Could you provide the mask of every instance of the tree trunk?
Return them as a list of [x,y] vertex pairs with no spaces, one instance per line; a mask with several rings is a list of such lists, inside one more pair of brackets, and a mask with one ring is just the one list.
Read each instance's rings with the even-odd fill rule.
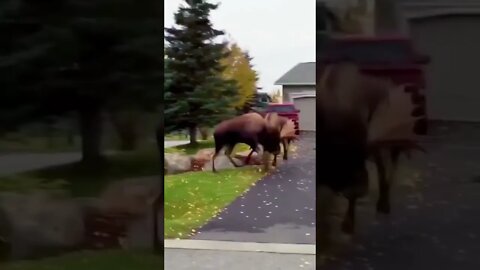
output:
[[47,149],[52,149],[53,147],[53,123],[51,121],[47,121],[46,126],[45,135],[46,133],[46,145]]
[[75,137],[76,133],[75,131],[77,130],[74,119],[69,118],[68,121],[68,126],[66,132],[67,142],[68,146],[69,146],[73,147],[75,144]]
[[153,203],[152,207],[153,213],[153,241],[154,251],[160,254],[163,250],[163,237],[161,240],[160,238],[163,231],[159,229],[159,224],[158,217],[159,213],[161,217],[163,217],[164,197],[164,177],[165,173],[164,158],[164,141],[163,126],[161,122],[156,131],[156,141],[158,150],[160,170],[164,170],[163,175],[160,175],[160,182],[159,180],[160,188],[160,193],[157,197]]
[[198,144],[197,139],[197,126],[195,125],[193,125],[190,127],[189,128],[190,144],[193,145],[194,145]]
[[131,151],[137,149],[138,140],[138,136],[140,120],[141,116],[140,116],[139,112],[131,111],[124,111],[122,112],[112,112],[111,115],[112,122],[115,128],[120,140],[120,149],[124,151]]
[[[160,254],[160,253],[163,249],[163,244],[162,246],[163,241],[161,241],[161,233],[159,233],[164,231],[160,229],[159,220],[159,216],[162,211],[163,213],[163,208],[162,210],[163,205],[162,201],[163,197],[163,190],[162,190],[153,203],[152,207],[153,213],[153,244],[154,250],[155,252]],[[163,175],[161,178],[163,179]]]
[[97,162],[103,160],[101,152],[102,126],[102,117],[100,108],[86,108],[80,112],[80,125],[82,141],[82,162],[87,163],[91,163],[95,164]]
[[75,144],[75,137],[74,130],[70,128],[67,131],[67,142],[68,146],[69,146],[73,147]]
[[[166,169],[164,159],[164,141],[163,126],[159,125],[156,130],[156,142],[159,156],[159,160],[160,170],[163,170],[163,175],[167,174],[166,173]],[[162,186],[163,188],[163,183]]]
[[209,135],[209,129],[207,127],[203,127],[199,129],[200,131],[201,139],[203,140],[207,140]]

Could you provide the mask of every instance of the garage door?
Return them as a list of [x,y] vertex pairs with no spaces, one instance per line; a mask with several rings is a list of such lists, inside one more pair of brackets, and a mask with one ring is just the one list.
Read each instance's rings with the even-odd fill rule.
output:
[[431,56],[431,62],[426,70],[427,88],[427,101],[429,118],[439,120],[474,121],[480,121],[480,89],[479,85],[480,75],[480,56],[479,52],[480,44],[480,16],[449,15],[411,20],[411,35],[419,51]]
[[315,97],[298,97],[294,99],[294,103],[296,108],[300,110],[299,121],[299,129],[303,131],[315,131],[316,123],[316,106]]

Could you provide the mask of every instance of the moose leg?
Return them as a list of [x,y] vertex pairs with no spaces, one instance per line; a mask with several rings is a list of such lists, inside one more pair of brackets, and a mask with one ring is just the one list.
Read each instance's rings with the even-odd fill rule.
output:
[[282,140],[282,143],[284,151],[283,160],[288,160],[288,152],[289,142],[286,140]]
[[251,151],[249,154],[248,154],[245,160],[245,164],[248,165],[250,161],[252,155],[255,151],[253,147]]
[[213,172],[217,172],[215,168],[215,160],[218,154],[217,150],[212,157],[212,170]]
[[384,174],[383,181],[379,182],[380,191],[380,195],[377,204],[377,211],[381,213],[388,214],[391,212],[390,198],[391,186],[391,181],[393,181],[398,166],[399,158],[401,150],[397,148],[393,148],[388,151],[389,156],[385,159],[389,162],[383,164],[383,168]]
[[275,167],[277,166],[277,156],[279,155],[274,155],[274,160],[273,158],[272,166]]
[[355,177],[352,189],[344,195],[348,200],[348,207],[344,221],[342,225],[342,230],[346,233],[353,234],[355,229],[355,219],[356,203],[357,199],[366,195],[368,191],[368,171],[364,166],[354,177]]
[[236,164],[231,156],[232,153],[235,145],[231,146],[230,144],[225,151],[225,154],[233,165],[236,167],[241,167],[241,165]]
[[355,212],[356,196],[352,196],[346,199],[348,199],[348,207],[342,226],[342,231],[348,234],[352,234],[354,233],[355,223]]
[[215,160],[219,153],[223,147],[223,145],[219,143],[215,142],[215,152],[213,156],[212,157],[212,172],[217,172],[215,168]]
[[248,144],[252,150],[251,151],[248,155],[245,160],[245,165],[248,165],[250,161],[251,157],[254,152],[257,152],[257,155],[259,151],[258,148],[258,143],[257,143],[254,141],[250,142]]
[[389,214],[390,212],[390,205],[389,198],[390,186],[388,182],[387,175],[385,160],[382,157],[380,150],[374,154],[374,159],[377,169],[379,185],[379,198],[377,202],[376,208],[378,213]]

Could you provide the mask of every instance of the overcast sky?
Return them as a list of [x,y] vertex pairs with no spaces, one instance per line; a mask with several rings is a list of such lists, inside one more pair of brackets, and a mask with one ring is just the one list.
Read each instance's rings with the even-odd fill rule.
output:
[[[226,31],[232,39],[238,43],[241,48],[248,50],[253,58],[253,63],[259,75],[259,81],[258,85],[268,92],[281,86],[274,86],[274,82],[295,65],[300,62],[315,62],[315,0],[210,0],[211,4],[220,2],[219,8],[211,13],[211,19],[215,28]],[[173,14],[184,0],[165,0],[165,28],[174,25]]]

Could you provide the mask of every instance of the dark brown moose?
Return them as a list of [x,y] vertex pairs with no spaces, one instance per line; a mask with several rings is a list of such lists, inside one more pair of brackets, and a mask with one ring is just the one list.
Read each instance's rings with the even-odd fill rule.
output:
[[265,117],[257,113],[253,112],[235,117],[224,121],[217,125],[213,135],[215,143],[215,152],[212,158],[212,171],[216,173],[215,164],[215,159],[221,150],[225,147],[225,154],[236,168],[242,166],[237,164],[236,164],[231,155],[236,144],[241,143],[247,144],[254,150],[258,152],[259,145],[263,146],[263,150],[277,156],[280,152],[280,129],[277,124],[278,120],[278,115],[275,113],[266,114]]
[[[276,124],[280,130],[280,137],[281,143],[283,147],[283,158],[284,160],[288,160],[288,150],[291,142],[297,139],[297,136],[295,132],[295,126],[292,120],[289,119],[285,117],[279,116],[278,115],[278,120]],[[255,151],[253,148],[245,160],[245,164],[249,164],[250,159],[252,155]],[[272,166],[276,166],[277,160],[277,156],[279,155],[274,155]],[[264,114],[260,114],[264,116],[266,115]]]
[[[318,135],[317,146],[319,152],[317,158],[317,170],[318,184],[328,186],[331,190],[344,196],[349,200],[348,209],[343,224],[343,232],[353,233],[355,221],[355,203],[358,198],[366,195],[368,188],[368,172],[366,168],[366,159],[372,159],[376,165],[379,176],[380,197],[377,202],[377,212],[389,213],[390,209],[389,194],[390,186],[389,181],[397,165],[399,154],[407,152],[418,147],[415,135],[414,128],[416,117],[412,114],[415,108],[412,102],[412,94],[405,91],[405,86],[395,86],[393,83],[361,74],[355,64],[345,63],[328,66],[317,83],[317,131]],[[390,171],[385,167],[388,162]]]

